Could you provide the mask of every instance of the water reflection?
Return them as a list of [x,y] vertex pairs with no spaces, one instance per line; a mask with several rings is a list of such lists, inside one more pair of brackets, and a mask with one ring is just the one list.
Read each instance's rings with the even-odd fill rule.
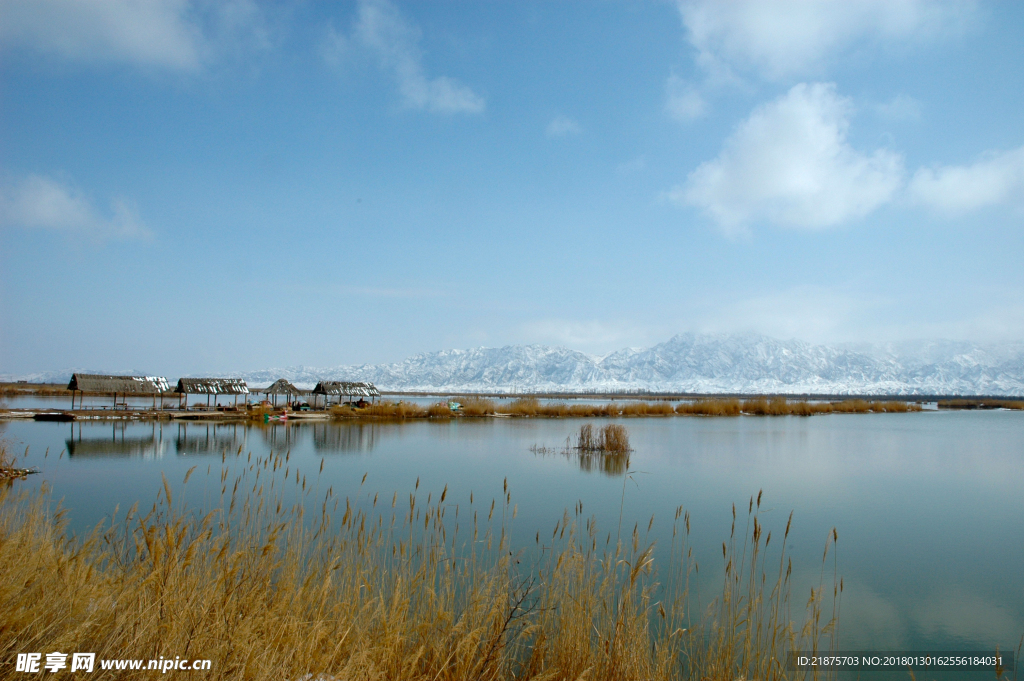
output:
[[175,440],[176,453],[180,456],[217,455],[226,452],[233,452],[245,447],[247,438],[247,431],[244,425],[232,424],[190,424],[186,422],[182,422],[177,425],[177,434]]
[[[82,426],[72,423],[70,437],[66,439],[65,444],[69,457],[123,457],[150,460],[163,458],[168,449],[168,443],[163,438],[162,428],[153,427],[151,433],[140,436],[135,429],[132,435],[127,435],[125,424],[111,424],[108,435],[100,437],[93,433],[86,439],[82,434]],[[107,431],[106,426],[101,429]]]
[[313,449],[319,453],[347,453],[372,451],[384,434],[379,424],[290,423],[256,425],[203,423],[181,421],[169,424],[157,423],[146,425],[119,422],[109,425],[84,422],[72,422],[70,435],[65,439],[66,450],[71,457],[125,457],[147,459],[157,459],[172,451],[180,457],[214,455],[250,449],[249,437],[256,434],[266,449],[282,453],[303,447],[307,440],[312,440]]
[[621,477],[629,470],[630,458],[629,453],[617,453],[582,450],[574,447],[554,448],[533,446],[530,450],[538,457],[561,457],[576,462],[581,470],[585,472],[599,472],[611,477]]
[[275,452],[286,452],[298,447],[306,438],[310,424],[305,424],[294,422],[274,422],[276,423],[259,424],[250,428],[258,433],[268,449]]
[[381,428],[379,424],[353,424],[342,426],[326,423],[319,423],[308,426],[312,429],[313,447],[318,452],[365,452],[373,450],[381,433]]
[[599,453],[578,451],[573,454],[578,460],[581,470],[589,472],[600,472],[613,477],[621,477],[629,469],[630,457],[628,453]]
[[[270,448],[281,454],[290,447],[290,470],[300,469],[314,489],[368,503],[379,492],[387,498],[417,489],[422,498],[447,486],[449,503],[464,504],[475,490],[478,499],[500,496],[505,482],[519,508],[514,541],[531,541],[578,500],[604,529],[657,517],[649,538],[667,553],[672,542],[667,519],[683,503],[695,523],[690,542],[701,567],[700,595],[711,598],[724,578],[720,542],[730,534],[731,507],[764,489],[763,523],[774,536],[782,536],[790,510],[796,512],[786,551],[794,559],[793,596],[802,598],[820,582],[823,540],[837,526],[839,541],[829,554],[845,581],[840,620],[840,649],[969,650],[1016,649],[1024,626],[1024,594],[1018,577],[1024,568],[1024,507],[1024,413],[936,412],[928,414],[831,415],[811,418],[734,418],[623,419],[635,451],[629,456],[565,453],[565,437],[586,422],[549,419],[509,419],[392,423],[291,422],[286,424],[124,423],[77,422],[70,424],[9,421],[2,436],[25,464],[43,472],[16,484],[26,490],[48,485],[67,507],[75,531],[87,531],[119,505],[148,504],[162,491],[164,475],[196,507],[217,503],[219,461],[197,461],[195,454],[228,451],[227,466],[249,466],[248,452],[265,460]],[[214,463],[212,474],[200,465],[186,489],[181,482],[196,463]],[[622,486],[627,470],[638,470],[634,485]],[[530,452],[533,443],[553,443],[554,449]],[[66,442],[71,456],[54,456]]]

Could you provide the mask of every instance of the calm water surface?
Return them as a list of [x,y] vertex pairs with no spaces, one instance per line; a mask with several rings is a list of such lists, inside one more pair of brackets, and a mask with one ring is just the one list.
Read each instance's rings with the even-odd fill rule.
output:
[[604,424],[593,420],[500,419],[397,423],[296,423],[267,427],[235,425],[7,422],[0,434],[42,472],[24,485],[48,484],[69,510],[74,529],[82,531],[110,515],[115,505],[152,504],[161,485],[161,475],[180,483],[189,467],[198,466],[184,493],[193,504],[209,504],[218,497],[221,453],[291,451],[291,460],[312,482],[323,460],[325,470],[316,485],[354,499],[410,493],[419,478],[422,499],[448,485],[450,501],[466,503],[471,490],[479,499],[501,498],[504,478],[520,511],[512,532],[524,546],[533,544],[535,532],[549,533],[565,511],[581,501],[585,515],[596,515],[600,527],[615,532],[623,505],[623,527],[645,526],[654,514],[653,538],[668,546],[675,506],[682,505],[691,513],[692,540],[700,565],[701,591],[712,595],[722,580],[721,542],[728,537],[733,502],[744,515],[750,497],[764,489],[761,518],[775,537],[781,537],[789,512],[795,512],[789,546],[799,587],[794,593],[794,613],[807,596],[804,587],[818,582],[826,538],[834,526],[838,533],[838,571],[844,580],[838,646],[843,649],[924,650],[1015,650],[1024,630],[1024,413],[998,411],[762,418],[624,418],[634,448],[627,481],[625,461],[600,466],[562,455],[532,453],[531,446],[560,448],[581,423]]

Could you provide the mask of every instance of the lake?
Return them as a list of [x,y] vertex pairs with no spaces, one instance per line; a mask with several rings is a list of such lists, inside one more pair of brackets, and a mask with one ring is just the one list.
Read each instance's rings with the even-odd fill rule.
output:
[[[664,557],[677,505],[691,514],[691,540],[700,568],[699,591],[709,597],[721,589],[721,543],[728,538],[734,502],[742,530],[749,499],[763,490],[761,520],[779,538],[792,510],[794,523],[787,547],[794,562],[794,613],[799,613],[810,586],[819,582],[826,539],[835,527],[838,572],[844,582],[837,647],[844,650],[1015,650],[1024,631],[1024,413],[1003,411],[931,413],[833,415],[809,417],[663,418],[614,419],[628,428],[633,451],[628,462],[581,460],[558,451],[583,422],[601,426],[606,420],[542,419],[467,419],[444,422],[293,423],[267,426],[103,422],[49,423],[9,421],[0,426],[0,437],[42,472],[19,485],[28,489],[47,483],[68,510],[73,530],[84,533],[120,505],[122,512],[138,500],[146,508],[155,500],[164,475],[178,489],[189,468],[197,467],[183,494],[191,505],[210,505],[218,499],[221,455],[237,466],[253,455],[290,451],[290,460],[315,486],[359,503],[375,495],[407,497],[418,482],[422,500],[447,486],[450,503],[467,503],[471,490],[479,499],[501,498],[505,479],[519,512],[512,529],[515,544],[533,546],[535,533],[548,536],[564,511],[578,504],[613,536],[621,520],[624,534],[655,517],[651,535]],[[831,580],[833,554],[829,555],[826,579]]]

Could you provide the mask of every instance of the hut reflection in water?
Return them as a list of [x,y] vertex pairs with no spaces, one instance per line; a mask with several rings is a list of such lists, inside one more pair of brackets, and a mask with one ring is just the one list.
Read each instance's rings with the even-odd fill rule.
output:
[[90,432],[91,437],[82,437],[82,423],[71,422],[71,436],[65,442],[67,452],[70,458],[86,458],[113,457],[136,458],[150,460],[162,458],[168,449],[168,443],[163,439],[162,426],[152,425],[151,433],[142,435],[135,433],[128,437],[124,422],[110,424],[109,435]]

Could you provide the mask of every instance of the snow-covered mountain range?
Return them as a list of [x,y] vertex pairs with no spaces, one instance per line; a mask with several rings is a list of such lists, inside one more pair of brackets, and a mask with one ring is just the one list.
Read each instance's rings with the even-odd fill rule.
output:
[[[600,358],[570,349],[537,345],[451,350],[419,354],[398,363],[321,368],[295,367],[224,373],[244,378],[251,386],[264,386],[281,377],[308,388],[320,380],[370,381],[385,391],[465,391],[496,392],[557,391],[577,392],[647,390],[654,392],[733,393],[959,395],[1024,395],[1024,342],[986,345],[966,342],[932,341],[882,345],[828,346],[756,335],[699,334],[687,333],[648,348],[626,348]],[[71,370],[17,378],[56,381],[68,380]]]

